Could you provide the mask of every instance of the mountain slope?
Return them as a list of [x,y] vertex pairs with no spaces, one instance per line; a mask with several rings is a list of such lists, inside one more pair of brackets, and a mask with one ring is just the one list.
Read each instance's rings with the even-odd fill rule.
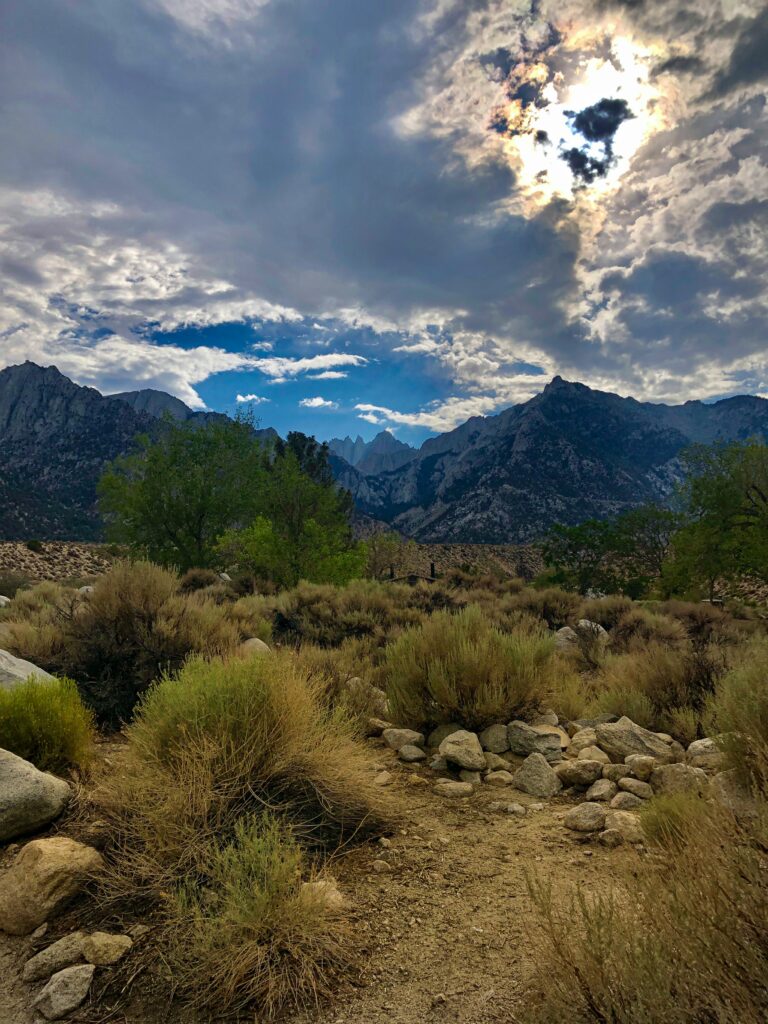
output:
[[151,429],[156,420],[122,402],[108,401],[96,390],[76,385],[53,367],[44,368],[29,362],[0,371],[0,499],[0,536],[7,539],[22,539],[37,535],[48,538],[89,539],[99,536],[100,526],[95,507],[95,487],[105,462],[128,450],[135,435]]
[[768,400],[745,396],[707,405],[696,401],[677,407],[649,404],[597,391],[556,377],[539,396],[490,418],[475,417],[451,432],[426,441],[415,459],[394,472],[356,478],[347,472],[344,482],[351,489],[361,510],[423,541],[496,543],[525,542],[541,536],[553,522],[575,523],[587,518],[608,516],[643,502],[667,498],[680,475],[678,453],[692,442],[744,438],[756,434],[768,437]]

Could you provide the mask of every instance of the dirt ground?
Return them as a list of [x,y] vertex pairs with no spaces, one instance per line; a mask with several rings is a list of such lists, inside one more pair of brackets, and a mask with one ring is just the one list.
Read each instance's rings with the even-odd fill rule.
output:
[[[361,964],[360,974],[340,991],[334,1001],[309,1013],[287,1015],[288,1024],[428,1024],[433,1021],[467,1024],[516,1024],[532,962],[530,933],[535,924],[525,879],[530,871],[550,880],[563,901],[576,885],[603,888],[640,866],[643,856],[627,846],[609,851],[595,842],[582,843],[559,820],[572,801],[560,797],[522,818],[488,808],[494,800],[531,804],[536,800],[512,790],[483,787],[469,798],[453,802],[435,794],[429,769],[403,765],[383,745],[375,754],[394,776],[392,784],[402,810],[401,822],[388,840],[365,845],[337,858],[329,868],[349,903],[348,919]],[[126,998],[115,1004],[85,1007],[71,1020],[107,1021],[124,1024],[209,1024],[222,1018],[193,1014],[178,1003],[168,1003],[167,986],[144,975]],[[19,970],[31,947],[30,940],[0,936],[0,1024],[33,1024],[35,1018],[28,1009],[33,992],[19,981]],[[372,868],[374,860],[385,860],[391,870],[379,873]]]

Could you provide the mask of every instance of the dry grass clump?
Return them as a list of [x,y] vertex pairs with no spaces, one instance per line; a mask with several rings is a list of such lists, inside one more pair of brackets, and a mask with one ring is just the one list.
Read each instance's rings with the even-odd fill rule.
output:
[[555,587],[550,587],[539,590],[530,588],[522,590],[515,598],[512,603],[514,607],[536,618],[543,619],[550,629],[559,629],[575,620],[582,600],[578,595]]
[[33,678],[9,690],[0,690],[0,747],[28,760],[41,770],[61,773],[71,767],[84,768],[91,759],[94,734],[92,713],[84,707],[74,682],[67,679],[39,681]]
[[674,647],[684,645],[687,639],[686,630],[680,622],[668,616],[649,611],[640,606],[633,606],[621,615],[611,631],[611,649],[617,653],[641,649],[652,643]]
[[481,729],[492,723],[522,716],[535,709],[546,691],[553,666],[554,641],[543,625],[531,620],[510,633],[503,633],[489,623],[479,608],[471,606],[457,613],[439,612],[404,634],[386,649],[384,671],[391,716],[404,724],[428,726],[448,721],[460,721],[467,729]]
[[615,628],[620,619],[635,608],[634,602],[629,598],[619,595],[612,595],[604,597],[584,600],[578,612],[577,619],[585,619],[598,624],[609,631]]
[[656,835],[669,845],[671,855],[660,867],[628,872],[623,887],[589,892],[579,890],[569,900],[536,879],[529,883],[537,913],[531,934],[536,971],[521,1019],[526,1024],[564,1020],[580,1024],[689,1024],[693,1021],[721,1024],[758,1024],[768,1019],[768,879],[765,854],[768,847],[768,820],[764,804],[758,817],[745,824],[717,811],[680,814]]
[[651,643],[633,653],[608,657],[598,680],[599,691],[590,707],[590,712],[626,715],[643,727],[657,731],[668,731],[686,745],[703,734],[703,722],[708,702],[715,692],[718,681],[726,666],[721,650],[710,648],[701,651],[690,644],[681,649],[666,647],[658,643]]
[[379,685],[382,669],[383,651],[370,637],[346,639],[338,648],[326,648],[308,644],[302,645],[294,654],[296,667],[311,679],[317,680],[323,689],[324,698],[330,706],[341,709],[360,732],[365,733],[369,718],[386,718],[388,711],[385,694]]
[[715,696],[710,700],[708,723],[710,731],[719,733],[719,741],[732,767],[739,771],[743,784],[768,797],[768,640],[755,638],[748,643],[738,652],[735,664],[720,680]]
[[322,686],[299,670],[290,651],[225,662],[192,658],[176,677],[167,676],[149,690],[127,732],[129,751],[121,773],[108,779],[94,798],[113,835],[108,871],[100,886],[100,897],[109,905],[155,913],[165,925],[162,940],[170,963],[190,992],[219,1014],[256,1001],[258,1011],[268,1015],[289,1004],[309,1002],[326,991],[331,976],[346,964],[349,952],[340,929],[318,899],[312,899],[299,886],[309,870],[302,849],[322,853],[386,828],[391,816],[391,798],[373,782],[374,772],[367,748],[355,740],[348,720],[325,705]]
[[187,570],[182,576],[179,582],[179,591],[183,594],[191,593],[197,591],[216,586],[221,582],[219,575],[213,569],[202,567],[194,567]]
[[94,708],[100,723],[113,727],[130,718],[139,695],[164,671],[178,669],[190,652],[212,657],[230,653],[260,625],[241,608],[236,615],[228,607],[208,598],[205,590],[181,594],[177,575],[150,562],[119,562],[95,583],[92,593],[83,595],[46,583],[19,596],[12,607],[7,644],[11,651],[49,671],[74,677],[86,701]]

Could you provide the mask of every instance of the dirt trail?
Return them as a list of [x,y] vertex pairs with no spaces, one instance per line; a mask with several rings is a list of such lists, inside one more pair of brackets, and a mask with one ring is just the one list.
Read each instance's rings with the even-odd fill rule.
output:
[[[392,785],[403,813],[400,826],[385,845],[374,843],[339,857],[330,869],[349,903],[348,919],[361,957],[362,971],[355,983],[346,986],[332,1003],[312,1012],[288,1015],[289,1024],[424,1024],[434,1021],[476,1024],[515,1023],[531,964],[529,931],[533,924],[525,873],[533,871],[552,881],[558,891],[566,895],[574,884],[601,889],[636,866],[640,855],[628,847],[608,851],[596,843],[579,843],[559,820],[572,801],[560,797],[522,818],[488,808],[495,801],[534,803],[534,799],[507,789],[482,788],[467,800],[450,801],[435,794],[430,770],[402,765],[391,752],[381,748],[376,754],[395,777]],[[33,1017],[24,1013],[31,991],[17,979],[27,941],[0,936],[0,1024],[32,1024]],[[109,1018],[121,1024],[211,1024],[216,1019],[160,1004],[145,994]],[[386,860],[392,870],[379,874],[371,867],[376,859]]]

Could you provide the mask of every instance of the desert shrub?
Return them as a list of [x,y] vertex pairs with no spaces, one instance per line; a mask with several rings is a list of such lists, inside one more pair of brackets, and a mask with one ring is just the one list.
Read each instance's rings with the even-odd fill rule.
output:
[[219,575],[210,568],[193,567],[187,570],[182,576],[179,582],[179,589],[182,594],[190,593],[204,589],[218,586],[221,582]]
[[659,605],[659,611],[681,623],[694,646],[701,647],[714,643],[731,643],[739,637],[733,618],[723,609],[707,602],[688,602],[676,600],[668,600]]
[[525,1024],[565,1020],[578,1024],[689,1024],[693,1021],[723,1024],[758,1024],[768,1016],[768,884],[764,864],[768,827],[764,811],[747,826],[725,815],[712,815],[681,845],[677,844],[657,869],[627,870],[625,884],[607,888],[602,884],[590,893],[580,889],[570,898],[535,878],[529,883],[536,911],[530,934],[534,972],[521,1021]]
[[[18,593],[30,585],[31,580],[22,574],[10,571],[0,571],[0,595],[12,598]],[[4,613],[0,610],[0,616]]]
[[621,618],[636,607],[630,598],[619,595],[611,595],[606,597],[587,599],[583,601],[577,615],[577,619],[585,619],[597,623],[609,631],[613,630]]
[[543,619],[550,629],[560,629],[575,618],[582,599],[576,594],[565,591],[555,587],[549,587],[543,590],[529,589],[522,590],[516,597],[514,601],[514,606],[532,616]]
[[649,844],[672,850],[678,849],[696,838],[700,831],[706,829],[707,819],[716,813],[715,809],[700,797],[690,793],[659,794],[643,804],[640,812],[641,822],[644,834]]
[[99,722],[112,727],[129,718],[139,696],[163,670],[176,670],[191,652],[210,657],[230,653],[250,634],[224,607],[206,598],[205,591],[180,595],[177,574],[148,562],[120,562],[96,581],[92,592],[86,596],[56,588],[35,587],[15,602],[8,644],[13,653],[30,660],[49,671],[74,677],[87,703],[95,709]]
[[7,750],[29,761],[43,771],[61,772],[70,767],[85,767],[91,758],[93,735],[93,715],[83,705],[75,683],[67,679],[40,682],[33,678],[9,690],[0,690],[0,748]]
[[587,710],[595,699],[595,685],[592,679],[576,671],[570,658],[559,658],[559,664],[553,667],[553,671],[549,674],[548,689],[544,698],[545,703],[552,707],[562,720],[573,720],[585,717]]
[[39,554],[43,553],[45,549],[43,543],[38,539],[30,539],[25,542],[26,548],[33,553]]
[[368,719],[387,717],[386,696],[379,686],[383,652],[370,637],[346,639],[338,648],[327,648],[306,644],[301,646],[295,653],[295,664],[299,670],[306,673],[308,678],[318,681],[323,690],[324,698],[330,706],[342,709],[359,731],[364,732]]
[[670,731],[683,742],[689,743],[702,734],[702,724],[708,703],[725,668],[722,653],[716,649],[699,650],[690,645],[677,649],[651,643],[631,653],[608,658],[601,676],[601,688],[591,708],[592,712],[625,715],[643,727],[660,731]]
[[391,798],[375,784],[369,749],[354,739],[346,717],[326,707],[322,687],[299,670],[291,651],[226,662],[192,658],[176,677],[166,676],[148,691],[127,733],[128,747],[120,776],[109,776],[94,798],[109,827],[112,841],[105,852],[109,867],[100,882],[99,897],[110,907],[152,912],[164,927],[161,940],[183,983],[218,1015],[256,999],[260,1013],[276,1012],[284,1002],[309,1000],[326,989],[328,975],[344,959],[324,910],[298,888],[305,865],[296,844],[319,855],[384,828],[391,818]]
[[350,950],[340,921],[330,918],[325,903],[302,886],[301,877],[307,870],[306,860],[290,831],[270,816],[239,819],[228,843],[210,842],[203,866],[206,887],[201,887],[199,880],[182,882],[172,897],[171,916],[176,919],[170,956],[182,984],[202,1005],[241,1011],[252,1005],[269,1018],[286,1006],[306,1007],[331,994],[333,976],[348,966]]
[[644,647],[651,642],[673,647],[682,645],[686,639],[686,631],[678,621],[667,616],[652,612],[638,606],[634,606],[618,619],[611,633],[611,647],[614,652],[629,651]]
[[709,731],[720,733],[720,740],[731,767],[736,768],[744,781],[764,796],[768,794],[768,685],[768,642],[763,639],[753,639],[740,650],[735,664],[722,678],[709,706],[708,723]]
[[554,642],[542,624],[530,621],[507,635],[489,624],[479,608],[471,606],[457,613],[439,612],[404,634],[386,649],[384,672],[391,715],[399,722],[424,726],[455,720],[472,729],[480,729],[492,723],[521,717],[536,707],[546,689],[553,661]]

